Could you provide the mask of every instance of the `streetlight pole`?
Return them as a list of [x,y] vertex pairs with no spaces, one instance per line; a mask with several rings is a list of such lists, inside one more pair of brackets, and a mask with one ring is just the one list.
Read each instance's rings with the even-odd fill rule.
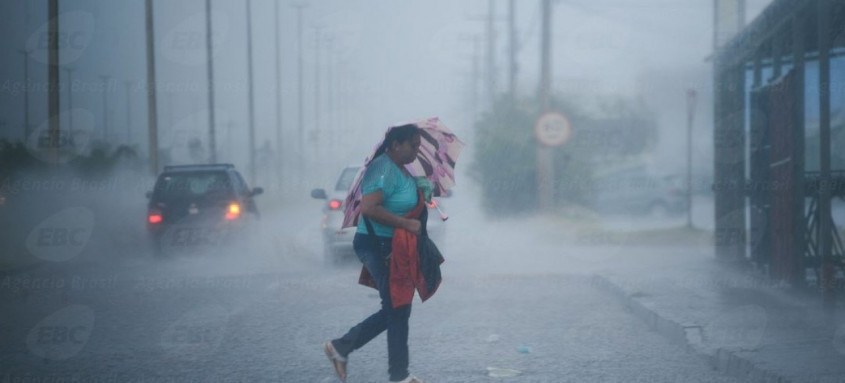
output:
[[491,108],[495,108],[496,87],[496,68],[495,64],[496,56],[496,41],[494,21],[495,19],[495,0],[488,0],[487,31],[487,84],[487,91]]
[[509,0],[509,10],[508,14],[509,34],[509,92],[512,103],[515,102],[516,98],[517,77],[518,65],[516,58],[519,49],[517,40],[516,21],[516,11],[515,0]]
[[59,82],[59,51],[58,40],[59,42],[58,0],[48,0],[48,65],[48,99],[49,133],[49,156],[57,165],[59,160],[59,152],[60,124],[58,116],[60,107]]
[[327,87],[326,92],[327,94],[326,99],[327,105],[326,109],[329,113],[328,115],[326,133],[325,135],[329,150],[333,150],[334,140],[332,132],[334,122],[334,118],[336,115],[333,100],[334,87],[333,68],[333,59],[334,37],[330,34],[326,36],[325,48],[326,46],[326,81]]
[[480,109],[479,85],[481,77],[481,36],[474,36],[473,41],[473,75],[472,88],[473,122],[474,124],[480,117]]
[[[315,121],[314,130],[315,134],[314,137],[318,139],[321,132],[320,128],[321,118],[320,120],[321,108],[321,81],[320,71],[321,63],[321,48],[322,44],[321,37],[322,26],[314,26],[315,35],[315,51],[314,49],[315,59],[314,73],[315,79],[314,91],[315,99],[315,108],[314,112]],[[319,141],[315,139],[315,151],[319,146]]]
[[322,26],[314,26],[315,38],[315,44],[314,53],[315,57],[314,74],[314,104],[314,128],[311,136],[313,143],[313,150],[315,161],[312,162],[319,170],[316,175],[322,179],[322,170],[326,168],[320,162],[324,159],[320,153],[323,143],[321,139],[324,133],[321,127],[321,94],[321,64],[322,36]]
[[68,110],[67,116],[68,120],[68,130],[72,135],[73,129],[73,102],[72,83],[73,79],[72,74],[77,70],[74,68],[66,65],[63,69],[66,73],[68,78],[67,81]]
[[110,76],[106,75],[101,75],[99,76],[103,83],[102,96],[103,120],[102,138],[104,142],[108,142],[108,103],[107,90],[109,86],[110,80]]
[[281,111],[282,107],[281,84],[280,40],[279,23],[279,1],[274,1],[274,17],[275,55],[276,93],[276,170],[279,186],[280,188],[283,178],[283,172],[282,168],[284,165],[282,159],[282,124],[281,120],[282,116]]
[[145,5],[145,21],[146,43],[147,94],[148,114],[148,149],[150,161],[150,170],[153,175],[158,174],[158,146],[157,111],[156,99],[157,99],[155,63],[153,8],[152,0],[146,0]]
[[213,40],[212,25],[211,0],[206,0],[206,36],[208,93],[209,121],[209,140],[210,162],[217,163],[216,148],[215,123],[214,88],[213,53]]
[[24,118],[23,135],[22,142],[26,142],[27,138],[29,134],[30,118],[29,97],[29,90],[30,86],[29,81],[29,68],[28,64],[30,55],[32,51],[31,50],[19,49],[18,52],[24,56]]
[[[303,3],[297,3],[292,6],[297,10],[297,57],[298,87],[297,91],[298,113],[298,125],[297,129],[299,149],[302,150],[305,146],[304,132],[303,91],[303,62],[302,37],[303,33],[302,16],[302,11],[307,6]],[[298,164],[297,168],[299,173],[298,179],[302,180],[302,175],[304,175],[304,156],[300,155],[297,162]]]
[[247,39],[248,93],[249,114],[248,118],[249,124],[249,162],[250,182],[254,185],[256,181],[255,156],[255,138],[254,115],[254,103],[253,80],[253,65],[252,42],[251,13],[251,0],[246,0],[246,17]]
[[[551,102],[550,98],[552,77],[551,72],[551,41],[552,5],[551,0],[542,0],[542,4],[541,69],[541,79],[539,89],[539,97],[542,113],[550,112]],[[544,145],[537,143],[537,183],[539,207],[541,211],[546,211],[553,206],[553,202],[555,173],[552,149]]]
[[131,147],[132,136],[132,131],[131,100],[131,91],[132,81],[128,80],[124,82],[126,94],[126,145]]

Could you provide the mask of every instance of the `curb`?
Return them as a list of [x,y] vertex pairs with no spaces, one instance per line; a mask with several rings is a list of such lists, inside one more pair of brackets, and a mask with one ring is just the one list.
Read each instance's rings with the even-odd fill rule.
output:
[[635,298],[626,293],[624,289],[603,276],[594,273],[592,280],[593,285],[608,292],[617,298],[636,316],[645,322],[650,328],[674,343],[685,347],[687,351],[695,354],[705,359],[710,366],[723,374],[750,382],[770,382],[787,383],[792,381],[788,378],[772,371],[765,369],[749,359],[738,355],[734,352],[723,348],[709,350],[691,339],[701,336],[701,327],[697,325],[685,325],[661,316],[658,312],[648,308]]

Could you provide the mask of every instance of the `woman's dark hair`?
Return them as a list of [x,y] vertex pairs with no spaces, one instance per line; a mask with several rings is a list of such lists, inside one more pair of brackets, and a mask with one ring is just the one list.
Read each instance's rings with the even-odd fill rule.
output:
[[383,142],[376,152],[376,156],[384,154],[389,147],[395,142],[400,144],[405,142],[420,134],[420,130],[418,126],[414,124],[407,124],[390,128],[386,134]]

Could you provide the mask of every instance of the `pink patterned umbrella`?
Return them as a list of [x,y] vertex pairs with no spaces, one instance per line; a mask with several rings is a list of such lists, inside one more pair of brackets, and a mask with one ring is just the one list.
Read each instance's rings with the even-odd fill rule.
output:
[[[404,166],[414,176],[424,176],[433,183],[433,196],[440,196],[455,185],[454,170],[457,159],[465,144],[452,133],[437,117],[414,122],[421,130],[421,145],[416,161]],[[364,165],[358,172],[348,192],[344,205],[344,215],[343,228],[356,226],[360,211],[359,207],[362,195],[361,188],[362,179],[368,165],[375,157],[375,150],[381,146],[381,141],[375,147],[372,154],[365,159]]]

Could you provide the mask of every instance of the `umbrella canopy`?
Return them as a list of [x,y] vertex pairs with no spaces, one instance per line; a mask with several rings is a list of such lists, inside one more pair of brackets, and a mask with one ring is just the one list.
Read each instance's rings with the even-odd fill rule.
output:
[[[404,167],[414,176],[423,176],[433,183],[433,196],[440,196],[455,185],[454,171],[457,159],[465,144],[454,135],[437,117],[434,117],[412,123],[421,129],[421,144],[416,160]],[[375,151],[380,147],[382,142],[379,142],[375,147],[372,154],[365,159],[365,163],[359,171],[351,185],[344,203],[344,216],[342,228],[356,226],[360,214],[361,190],[361,183],[367,167],[376,155]]]

